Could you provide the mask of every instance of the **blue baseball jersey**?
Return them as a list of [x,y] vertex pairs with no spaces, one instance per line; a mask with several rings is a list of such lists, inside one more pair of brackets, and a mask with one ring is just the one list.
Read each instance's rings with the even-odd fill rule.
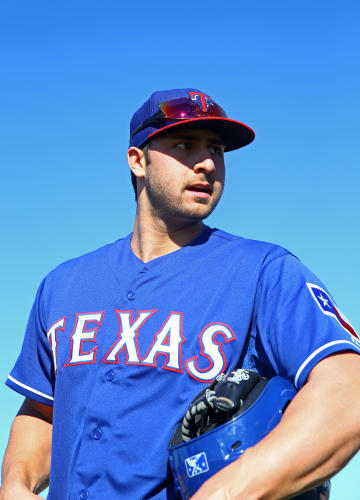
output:
[[145,263],[135,256],[130,247],[131,235],[79,258],[66,262],[48,274],[40,286],[30,316],[21,353],[6,383],[16,391],[39,402],[54,406],[52,457],[48,500],[109,499],[168,499],[173,497],[167,470],[167,446],[175,425],[183,416],[191,400],[219,374],[240,367],[254,369],[267,377],[280,375],[292,381],[298,389],[302,387],[315,364],[332,353],[348,350],[360,353],[360,341],[324,286],[295,256],[279,246],[234,236],[206,226],[199,237],[183,248]]

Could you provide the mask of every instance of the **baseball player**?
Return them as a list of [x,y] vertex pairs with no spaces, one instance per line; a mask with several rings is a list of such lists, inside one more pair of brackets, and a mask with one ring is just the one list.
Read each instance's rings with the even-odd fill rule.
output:
[[197,393],[222,373],[239,368],[251,369],[268,378],[278,375],[292,382],[298,390],[278,426],[244,455],[205,482],[192,499],[283,499],[321,483],[339,470],[358,451],[360,440],[359,378],[355,375],[360,367],[360,340],[323,284],[290,251],[276,245],[242,238],[205,225],[203,221],[214,209],[221,197],[225,178],[224,152],[247,146],[254,138],[254,132],[245,124],[228,118],[224,110],[209,96],[193,88],[154,92],[131,119],[128,157],[137,203],[133,233],[82,257],[61,264],[41,281],[31,312],[20,355],[5,384],[27,398],[13,424],[8,448],[4,460],[1,499],[31,499],[49,483],[49,500],[166,499],[176,498],[167,467],[167,445],[174,428]]

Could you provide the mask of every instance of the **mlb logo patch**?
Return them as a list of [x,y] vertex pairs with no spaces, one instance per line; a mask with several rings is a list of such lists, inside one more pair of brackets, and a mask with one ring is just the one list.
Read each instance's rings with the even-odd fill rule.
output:
[[209,469],[206,454],[202,452],[190,457],[185,460],[185,464],[188,477],[191,478],[198,475],[208,471]]
[[310,283],[306,283],[307,286],[313,298],[323,314],[333,317],[341,326],[343,328],[354,337],[357,339],[359,338],[356,332],[345,316],[337,307],[332,300],[327,292],[317,285]]

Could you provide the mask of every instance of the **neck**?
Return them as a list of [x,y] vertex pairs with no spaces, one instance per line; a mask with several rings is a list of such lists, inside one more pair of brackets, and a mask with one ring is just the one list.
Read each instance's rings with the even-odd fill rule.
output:
[[131,242],[131,247],[136,256],[144,262],[148,262],[158,257],[165,255],[185,246],[197,237],[205,226],[202,221],[182,222],[177,221],[176,223],[152,217],[146,217],[138,207],[135,219],[134,227]]

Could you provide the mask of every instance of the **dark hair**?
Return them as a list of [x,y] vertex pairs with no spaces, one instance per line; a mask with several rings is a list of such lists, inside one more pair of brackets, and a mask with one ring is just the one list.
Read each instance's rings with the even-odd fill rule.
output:
[[[146,143],[140,149],[143,151],[145,159],[146,164],[148,164],[150,163],[150,159],[149,152],[151,141],[149,141]],[[131,170],[131,180],[135,195],[135,200],[137,201],[138,198],[137,193],[137,179]]]

